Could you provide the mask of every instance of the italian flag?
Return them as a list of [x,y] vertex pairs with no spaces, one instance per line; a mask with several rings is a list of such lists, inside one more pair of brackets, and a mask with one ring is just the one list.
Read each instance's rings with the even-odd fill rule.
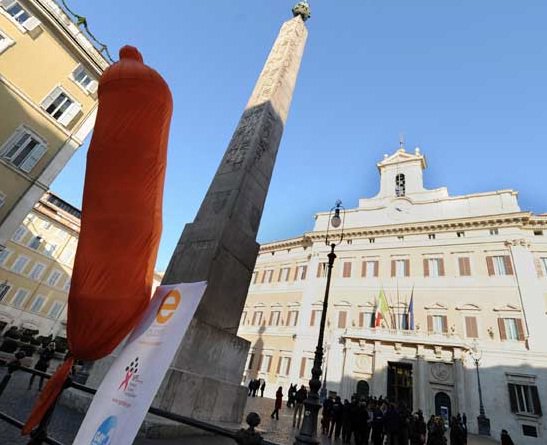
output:
[[376,305],[375,317],[374,320],[374,327],[382,327],[382,323],[387,324],[389,309],[389,305],[385,294],[383,288],[379,294],[378,301]]

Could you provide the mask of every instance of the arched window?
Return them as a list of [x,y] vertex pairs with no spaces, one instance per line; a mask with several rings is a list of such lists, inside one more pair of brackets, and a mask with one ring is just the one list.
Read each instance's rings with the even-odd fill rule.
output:
[[406,189],[405,182],[405,175],[403,174],[397,174],[395,180],[395,193],[397,197],[405,196]]

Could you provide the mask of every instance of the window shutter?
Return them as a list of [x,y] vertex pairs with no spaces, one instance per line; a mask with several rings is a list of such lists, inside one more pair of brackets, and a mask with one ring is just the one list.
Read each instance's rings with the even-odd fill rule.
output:
[[259,372],[261,369],[261,368],[264,356],[261,354],[259,357],[257,369]]
[[266,271],[262,271],[261,283],[265,283],[266,275]]
[[62,90],[58,87],[57,87],[52,90],[52,92],[42,101],[41,105],[43,109],[47,109],[60,94],[61,94]]
[[277,281],[280,282],[282,277],[283,269],[284,268],[280,268],[279,270],[278,279]]
[[364,327],[364,314],[365,313],[361,312],[359,314],[359,327]]
[[93,94],[97,92],[98,88],[98,81],[94,80],[91,80],[89,84],[87,85],[86,90],[91,94]]
[[374,277],[378,277],[379,271],[379,261],[374,261]]
[[345,311],[341,311],[339,312],[338,323],[338,328],[342,328],[342,329],[346,328],[347,312]]
[[304,357],[303,356],[301,360],[300,373],[300,378],[303,378],[304,376],[306,364],[306,358]]
[[322,264],[320,263],[318,264],[317,273],[317,278],[320,278],[321,276],[322,268]]
[[498,326],[501,340],[506,340],[506,333],[504,319],[502,318],[498,318]]
[[58,120],[62,125],[67,126],[72,122],[76,115],[80,112],[81,108],[81,107],[78,103],[73,102],[66,110],[61,116]]
[[25,29],[32,32],[33,31],[38,28],[41,24],[40,20],[33,16],[30,16],[22,25]]
[[280,374],[282,359],[281,355],[280,357],[279,355],[277,368],[276,370],[276,374]]
[[410,274],[410,261],[411,260],[408,259],[404,260],[405,268],[405,277],[408,277]]
[[29,155],[21,165],[20,168],[25,172],[29,173],[38,162],[47,150],[45,146],[41,144],[36,145]]
[[290,372],[291,364],[291,360],[293,360],[289,357],[287,361],[286,371],[285,369],[284,372],[285,370],[285,375],[287,375],[288,376]]
[[293,280],[293,281],[297,281],[298,280],[299,266],[296,266],[294,271]]
[[250,356],[250,358],[248,368],[250,370],[252,369],[255,355],[253,352]]
[[445,275],[444,259],[440,258],[439,261],[439,276],[445,276]]
[[465,269],[466,273],[467,276],[471,276],[470,262],[470,258],[466,257],[467,258],[464,258]]
[[271,326],[273,322],[273,320],[274,312],[270,312],[269,325]]
[[459,257],[458,259],[459,275],[461,276],[465,276],[465,268],[464,259],[463,257]]
[[294,315],[293,326],[296,326],[298,321],[299,312],[298,311],[294,311]]
[[448,329],[447,316],[442,316],[442,329],[443,333],[447,333],[448,331]]
[[427,315],[427,328],[428,332],[432,332],[433,330],[433,320],[431,315]]
[[486,259],[487,264],[487,268],[489,276],[491,276],[495,274],[494,269],[493,260],[492,256],[487,256]]
[[302,269],[302,272],[301,279],[304,280],[306,279],[307,271],[307,265],[304,265]]
[[543,270],[542,263],[541,259],[537,258],[535,260],[535,265],[538,278],[543,276]]
[[522,319],[518,318],[517,317],[516,322],[518,338],[519,341],[524,341],[525,339],[524,331],[523,326]]
[[476,317],[474,317],[468,316],[470,317],[465,317],[466,329],[466,336],[469,338],[478,338],[478,333],[477,322]]
[[429,260],[426,258],[424,258],[423,263],[424,273],[424,277],[429,277],[430,273],[429,272]]
[[507,275],[513,275],[513,268],[510,256],[506,255],[505,257],[504,255],[504,260],[506,272]]
[[351,277],[351,262],[344,262],[343,271],[343,276],[344,278]]
[[395,277],[396,275],[396,262],[397,261],[393,260],[391,262],[391,277]]
[[537,416],[542,416],[542,412],[540,400],[539,398],[537,386],[533,385],[530,388],[532,397],[532,401],[534,409],[534,414],[539,415]]
[[316,311],[314,310],[312,310],[311,315],[310,326],[314,326],[315,324]]
[[270,360],[268,360],[267,373],[269,373],[270,372],[273,359],[273,357],[271,356],[267,356],[265,357]]
[[361,277],[365,277],[366,275],[366,268],[367,264],[366,261],[364,261],[362,262],[361,273]]
[[516,396],[516,385],[511,383],[508,383],[508,387],[510,403],[510,408],[512,412],[517,412],[518,408]]

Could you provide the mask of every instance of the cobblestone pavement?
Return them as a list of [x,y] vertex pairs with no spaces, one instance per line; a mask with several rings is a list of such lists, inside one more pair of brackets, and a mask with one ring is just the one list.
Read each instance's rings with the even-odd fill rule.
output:
[[[269,418],[274,404],[274,399],[255,397],[257,398],[248,398],[245,415],[253,410],[261,415],[262,422],[259,428],[265,439],[283,445],[292,445],[297,431],[292,428],[293,409],[289,409],[284,404],[280,412],[280,417],[279,421]],[[33,390],[27,390],[29,375],[25,373],[19,372],[14,374],[7,388],[0,398],[0,411],[4,412],[11,416],[24,421],[28,415],[34,401],[38,394],[37,385],[39,381],[35,380]],[[72,443],[83,417],[80,413],[58,405],[56,409],[49,428],[49,432],[52,437],[67,445]],[[235,442],[227,439],[206,437],[200,438],[186,438],[182,440],[136,440],[135,445],[173,445],[177,444],[194,445],[228,445]],[[28,444],[28,438],[22,438],[18,429],[0,420],[0,445],[24,445]],[[468,445],[491,445],[496,442],[470,435]],[[331,441],[323,435],[321,444],[341,444],[341,441]],[[0,381],[4,376],[7,370],[0,367]]]

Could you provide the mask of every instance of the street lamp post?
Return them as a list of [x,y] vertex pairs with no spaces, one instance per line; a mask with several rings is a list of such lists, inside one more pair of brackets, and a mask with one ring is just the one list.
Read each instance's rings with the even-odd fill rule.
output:
[[477,377],[479,400],[479,416],[477,417],[478,427],[478,431],[479,435],[485,435],[490,436],[490,420],[486,417],[485,412],[482,396],[482,391],[480,377],[479,367],[480,361],[482,357],[482,351],[478,349],[478,345],[475,341],[473,348],[471,350],[471,356],[475,364]]
[[[325,238],[325,243],[331,249],[328,255],[327,274],[327,279],[324,299],[319,331],[319,335],[315,352],[313,367],[311,371],[312,377],[309,383],[309,390],[307,399],[304,402],[304,416],[301,428],[295,439],[294,445],[311,444],[319,444],[317,433],[318,414],[321,407],[319,392],[321,385],[321,376],[322,372],[321,368],[323,359],[323,343],[330,286],[332,270],[336,255],[334,252],[336,246],[341,243],[343,236],[345,214],[345,210],[339,199],[330,211],[327,223],[327,230]],[[335,230],[342,226],[339,233],[335,236],[329,239],[329,233],[331,225]]]

